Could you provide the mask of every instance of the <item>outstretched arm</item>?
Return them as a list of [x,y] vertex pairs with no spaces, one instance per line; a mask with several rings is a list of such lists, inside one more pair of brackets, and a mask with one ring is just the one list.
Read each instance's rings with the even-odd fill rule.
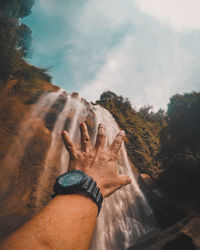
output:
[[[98,212],[97,205],[88,197],[83,193],[78,194],[58,195],[38,214],[10,236],[1,244],[0,249],[5,250],[9,249],[16,250],[33,250],[37,249],[42,250],[57,249],[84,250],[88,249],[95,225]],[[88,133],[86,124],[84,123],[80,125],[81,135],[81,146],[79,150],[71,140],[67,132],[63,131],[62,135],[65,146],[70,155],[69,170],[81,170],[93,178],[96,182],[101,191],[103,197],[107,197],[115,191],[125,185],[131,182],[130,178],[127,176],[118,174],[116,164],[117,154],[123,141],[124,135],[123,131],[119,132],[112,144],[108,147],[106,147],[106,138],[104,125],[100,124],[98,128],[98,132],[95,146],[92,146],[91,140]]]

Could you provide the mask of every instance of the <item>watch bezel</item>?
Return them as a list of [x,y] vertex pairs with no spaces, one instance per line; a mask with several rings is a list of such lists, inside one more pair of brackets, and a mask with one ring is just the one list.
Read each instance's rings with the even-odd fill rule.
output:
[[[57,177],[56,180],[54,187],[54,192],[59,193],[65,193],[67,190],[68,194],[71,190],[73,192],[74,190],[78,191],[80,189],[81,191],[81,185],[87,181],[87,176],[83,171],[79,170],[72,170],[70,171],[65,173]],[[81,180],[70,186],[65,187],[65,185],[64,187],[60,181],[64,176],[69,175],[77,174],[78,173],[82,176]]]

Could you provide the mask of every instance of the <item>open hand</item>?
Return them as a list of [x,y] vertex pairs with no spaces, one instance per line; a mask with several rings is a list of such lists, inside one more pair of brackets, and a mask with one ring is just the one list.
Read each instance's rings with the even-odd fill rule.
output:
[[121,147],[125,134],[125,132],[121,130],[117,135],[115,139],[112,144],[108,147],[106,147],[106,137],[105,128],[103,124],[99,124],[97,136],[95,146],[92,145],[90,136],[89,136],[86,124],[82,123],[80,126],[81,134],[81,147],[78,148],[71,140],[69,135],[66,130],[62,132],[62,137],[66,148],[69,153],[70,157],[69,166],[68,171],[75,170],[80,170],[84,172],[93,178],[96,182],[101,191],[104,198],[108,196],[118,189],[132,182],[129,176],[123,175],[119,175],[117,172],[117,155]]

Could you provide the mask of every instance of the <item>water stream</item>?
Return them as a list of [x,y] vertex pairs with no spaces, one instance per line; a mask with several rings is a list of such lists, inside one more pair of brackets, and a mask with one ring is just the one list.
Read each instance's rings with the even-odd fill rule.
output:
[[0,197],[3,196],[9,186],[13,176],[17,175],[18,167],[25,151],[27,145],[36,130],[41,124],[45,116],[49,111],[51,107],[58,97],[64,90],[60,89],[56,92],[47,93],[39,98],[37,102],[32,108],[29,115],[23,120],[19,126],[19,130],[18,135],[11,146],[2,163],[1,162],[1,166],[0,183],[1,181]]

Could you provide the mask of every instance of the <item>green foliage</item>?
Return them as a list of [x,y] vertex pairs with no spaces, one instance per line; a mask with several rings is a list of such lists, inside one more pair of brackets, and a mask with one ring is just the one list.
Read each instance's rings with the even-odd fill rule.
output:
[[31,56],[30,48],[32,41],[31,33],[32,35],[32,33],[29,27],[24,24],[22,24],[17,28],[16,35],[16,40],[17,46],[16,46],[21,52],[21,53],[24,57]]
[[168,109],[167,113],[168,117],[168,122],[166,127],[162,131],[161,135],[162,149],[161,153],[163,154],[171,152],[190,153],[195,156],[199,155],[200,137],[200,93],[192,92],[194,93],[182,95],[176,95],[171,97],[170,102],[168,105]]
[[12,74],[21,68],[22,63],[20,51],[19,52],[16,48],[17,45],[16,40],[16,34],[15,29],[16,31],[17,24],[16,20],[6,20],[5,18],[1,18],[0,21],[0,35],[1,33],[0,40],[0,78],[4,80],[5,80],[9,77],[8,76]]
[[30,15],[32,6],[34,5],[35,0],[1,0],[0,2],[0,6],[1,14],[3,17],[10,18],[16,18],[16,19],[25,17],[26,16]]
[[[164,114],[158,114],[153,112],[149,113],[150,108],[143,107],[139,112],[132,108],[130,101],[126,98],[121,97],[112,92],[108,91],[102,94],[99,100],[95,103],[102,106],[110,111],[118,123],[121,128],[126,132],[126,147],[130,158],[137,168],[141,173],[149,173],[153,178],[157,176],[159,172],[159,168],[157,164],[156,156],[159,150],[159,137],[158,135],[161,128],[160,120],[164,120]],[[157,116],[159,119],[156,119]]]
[[165,124],[166,118],[167,118],[164,110],[163,109],[159,109],[157,112],[153,112],[153,106],[149,105],[146,105],[141,108],[140,108],[139,112],[138,112],[140,116],[144,118],[146,120],[152,122],[159,122],[161,126]]
[[15,78],[17,73],[19,76],[19,71],[23,68],[25,63],[22,57],[30,56],[30,47],[32,39],[31,36],[31,31],[29,27],[24,24],[19,24],[18,18],[26,16],[31,13],[31,8],[34,3],[34,0],[2,0],[0,3],[0,79],[4,81]]
[[200,174],[200,107],[200,93],[193,92],[193,93],[181,95],[176,95],[171,97],[167,112],[168,118],[167,126],[162,129],[161,134],[161,149],[159,154],[159,158],[162,164],[163,172],[160,176],[160,182],[166,190],[170,191],[177,198],[185,201],[188,199],[192,199],[195,204],[199,203],[197,197],[200,186],[199,182]]

